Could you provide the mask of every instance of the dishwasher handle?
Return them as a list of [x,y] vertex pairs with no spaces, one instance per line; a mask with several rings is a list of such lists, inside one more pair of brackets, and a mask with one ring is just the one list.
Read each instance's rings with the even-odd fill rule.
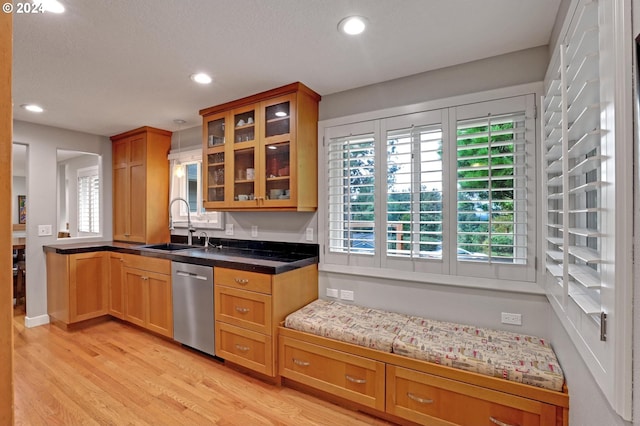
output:
[[193,278],[206,281],[208,278],[204,276],[196,274],[191,272],[183,271],[178,270],[177,272],[176,270],[176,275],[186,277]]

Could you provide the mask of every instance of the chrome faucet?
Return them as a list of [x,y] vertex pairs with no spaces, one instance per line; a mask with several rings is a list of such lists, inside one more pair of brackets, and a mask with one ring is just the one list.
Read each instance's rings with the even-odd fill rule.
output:
[[209,244],[208,237],[207,233],[205,231],[201,231],[199,234],[200,239],[201,238],[204,237],[204,240],[203,245],[205,248],[208,247]]
[[192,245],[192,241],[193,233],[197,230],[192,225],[190,217],[190,207],[188,201],[183,198],[177,197],[170,201],[169,208],[169,229],[174,230],[172,215],[172,211],[171,210],[172,206],[175,201],[181,201],[185,203],[187,207],[188,229],[188,245]]

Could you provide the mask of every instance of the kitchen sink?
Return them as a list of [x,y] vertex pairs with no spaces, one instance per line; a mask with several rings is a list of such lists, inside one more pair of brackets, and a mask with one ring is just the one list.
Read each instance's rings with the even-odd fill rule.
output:
[[186,244],[172,243],[164,243],[160,244],[156,244],[140,246],[141,249],[147,249],[167,251],[175,251],[191,249],[195,248],[194,246]]

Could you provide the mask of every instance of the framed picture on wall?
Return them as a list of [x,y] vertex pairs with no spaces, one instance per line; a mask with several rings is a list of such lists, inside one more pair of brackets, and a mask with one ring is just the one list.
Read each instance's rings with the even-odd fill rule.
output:
[[24,195],[18,195],[18,215],[19,223],[21,224],[25,224],[26,222],[26,196]]

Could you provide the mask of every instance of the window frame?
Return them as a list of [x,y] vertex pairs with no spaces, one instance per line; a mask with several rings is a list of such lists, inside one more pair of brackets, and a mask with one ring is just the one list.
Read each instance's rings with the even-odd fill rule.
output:
[[[192,225],[198,229],[224,229],[224,212],[205,210],[203,206],[202,149],[196,149],[184,151],[171,151],[168,156],[170,163],[169,174],[170,172],[170,200],[177,198],[182,198],[188,201],[187,194],[187,175],[186,170],[182,177],[176,176],[176,168],[178,165],[182,167],[192,164],[197,165],[197,203],[200,211],[190,214]],[[188,218],[187,211],[187,207],[184,202],[175,203],[171,206],[173,221],[174,228],[187,228]]]
[[[533,154],[535,161],[532,180],[533,202],[531,217],[531,246],[530,281],[521,280],[518,275],[511,275],[498,280],[494,277],[478,276],[471,280],[466,276],[438,272],[432,267],[428,271],[416,269],[411,270],[391,268],[387,261],[383,262],[379,250],[369,262],[354,262],[339,258],[328,249],[327,224],[327,212],[323,202],[319,202],[318,217],[319,229],[318,238],[322,251],[319,267],[321,271],[334,272],[415,282],[443,284],[455,286],[480,288],[537,294],[545,292],[536,281],[537,259],[540,255],[539,240],[540,194],[539,181],[535,178],[538,168],[538,162],[536,146],[539,142],[537,119],[532,119],[533,134],[535,139]],[[542,89],[542,83],[532,83],[416,104],[330,119],[319,122],[319,137],[323,142],[319,148],[319,163],[320,200],[327,200],[326,176],[326,148],[329,143],[329,139],[337,135],[336,129],[341,129],[345,135],[349,132],[348,126],[367,126],[370,121],[384,127],[385,120],[390,120],[407,115],[464,106],[470,104],[526,95],[530,95],[534,105]],[[377,163],[382,164],[383,156],[386,156],[386,141],[382,152],[382,146],[377,149]],[[456,253],[455,243],[446,240],[444,249]],[[381,188],[375,199],[384,201],[385,193]],[[376,246],[381,247],[380,233],[376,234]],[[382,215],[387,213],[377,206],[377,211]],[[451,185],[451,176],[447,176],[448,185]],[[448,119],[452,123],[455,128],[455,120]],[[464,263],[454,259],[452,263]],[[379,134],[386,136],[382,131],[378,129]],[[448,129],[449,133],[456,130]]]
[[[93,237],[101,235],[101,217],[100,210],[102,186],[100,183],[100,169],[98,165],[77,169],[76,175],[77,183],[76,187],[77,193],[77,231],[79,237]],[[92,197],[90,196],[88,201],[89,217],[89,227],[96,226],[96,231],[84,231],[80,229],[81,223],[81,207],[80,205],[82,201],[80,179],[87,178],[91,179],[94,176],[98,183],[97,193],[94,198],[97,203],[97,209],[91,201]],[[92,220],[92,211],[97,211],[98,216],[97,222]],[[91,190],[91,180],[90,182],[90,192]]]

